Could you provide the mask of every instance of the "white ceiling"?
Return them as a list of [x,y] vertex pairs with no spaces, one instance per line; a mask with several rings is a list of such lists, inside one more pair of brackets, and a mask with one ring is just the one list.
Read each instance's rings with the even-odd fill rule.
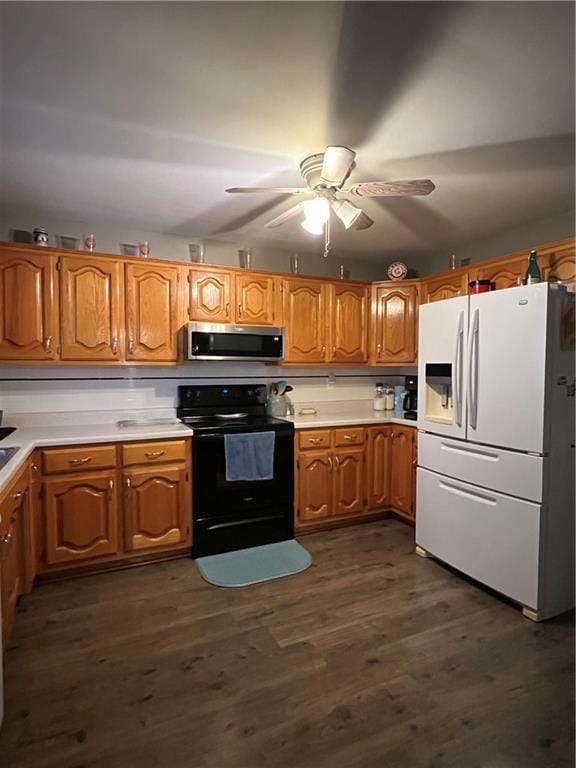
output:
[[61,218],[114,222],[170,234],[261,242],[305,250],[312,244],[296,218],[278,230],[264,230],[264,223],[294,203],[287,197],[228,196],[223,190],[236,185],[301,185],[298,162],[331,142],[356,148],[359,157],[350,181],[432,177],[438,189],[428,198],[365,200],[361,205],[377,223],[369,230],[350,233],[335,225],[333,240],[339,251],[364,258],[424,254],[573,207],[574,190],[574,143],[573,4],[568,2],[393,2],[132,3],[2,3],[2,81],[3,198],[6,203],[58,212]]

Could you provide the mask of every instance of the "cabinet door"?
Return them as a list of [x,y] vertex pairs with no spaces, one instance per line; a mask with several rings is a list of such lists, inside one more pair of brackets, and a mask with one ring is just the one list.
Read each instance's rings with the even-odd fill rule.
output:
[[375,291],[375,332],[373,336],[375,348],[373,350],[374,362],[378,364],[403,364],[416,362],[417,314],[418,288],[414,285],[391,287],[376,286]]
[[322,520],[330,516],[332,511],[333,489],[333,460],[329,451],[311,451],[300,454],[298,461],[298,522],[307,523]]
[[544,271],[544,278],[551,282],[560,282],[570,284],[576,283],[576,255],[574,242],[564,247],[556,249],[549,254],[549,265]]
[[467,295],[468,291],[468,272],[463,272],[449,272],[432,278],[428,278],[422,281],[422,292],[421,303],[429,303]]
[[2,612],[2,636],[4,644],[6,644],[12,631],[18,598],[25,592],[25,539],[23,526],[28,504],[28,494],[24,491],[16,504],[9,502],[2,505],[3,524],[2,528],[4,532],[0,540],[0,569]]
[[390,507],[390,484],[392,427],[388,426],[374,427],[368,429],[367,478],[367,509],[372,510]]
[[116,474],[112,472],[94,472],[67,478],[52,478],[44,480],[45,528],[45,558],[48,565],[88,560],[118,553],[118,508],[116,482]]
[[364,500],[365,487],[364,483],[365,477],[364,448],[351,448],[347,450],[337,451],[333,454],[334,468],[334,485],[333,510],[335,515],[346,515],[359,513],[363,511],[365,505]]
[[61,268],[62,338],[62,355],[62,360],[117,361],[122,358],[120,333],[121,323],[121,262],[110,259],[100,259],[93,257],[62,257],[60,261]]
[[391,507],[407,516],[413,516],[414,501],[413,497],[414,487],[414,454],[413,450],[414,438],[414,428],[393,427],[391,435],[391,470],[390,474],[391,500]]
[[[497,290],[513,287],[522,284],[528,264],[528,252],[524,255],[508,260],[502,260],[484,265],[480,264],[476,267],[470,268],[470,280],[490,280],[495,286]],[[540,269],[544,266],[539,257]]]
[[179,272],[176,267],[128,263],[126,269],[127,360],[158,362],[178,362],[178,292]]
[[162,549],[188,541],[191,523],[191,502],[189,488],[188,471],[185,466],[164,466],[159,467],[128,470],[124,472],[125,501],[124,524],[126,551],[137,551],[151,549]]
[[352,363],[365,363],[368,359],[368,307],[369,297],[368,288],[361,286],[348,285],[344,283],[330,286],[331,301],[330,305],[330,331],[329,360],[333,362]]
[[0,360],[53,360],[58,358],[59,332],[56,271],[56,260],[55,256],[12,252],[8,251],[0,254]]
[[217,323],[233,323],[232,298],[232,275],[222,272],[210,272],[191,270],[189,275],[190,291],[189,314],[190,320]]
[[296,363],[321,363],[326,361],[326,336],[328,320],[327,311],[327,285],[320,283],[314,283],[302,280],[283,280],[284,306],[284,321],[286,330],[285,351],[285,361]]
[[271,276],[247,274],[236,276],[236,321],[240,324],[247,324],[267,326],[273,326],[277,321],[275,317],[276,279]]

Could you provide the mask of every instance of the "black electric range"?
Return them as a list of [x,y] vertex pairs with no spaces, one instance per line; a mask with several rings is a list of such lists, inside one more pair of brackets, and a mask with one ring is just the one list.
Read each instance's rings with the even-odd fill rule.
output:
[[[294,427],[291,422],[266,415],[266,385],[199,385],[178,387],[177,417],[193,430],[193,557],[215,554],[290,539],[294,536],[293,510],[294,492]],[[226,435],[256,432],[274,432],[273,478],[266,480],[232,481],[226,479]]]

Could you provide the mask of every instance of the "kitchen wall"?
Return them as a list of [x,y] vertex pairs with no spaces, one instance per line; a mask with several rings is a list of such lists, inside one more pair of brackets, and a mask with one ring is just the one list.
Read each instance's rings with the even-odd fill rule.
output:
[[460,264],[461,259],[469,258],[471,263],[499,257],[511,252],[524,249],[528,252],[532,248],[557,240],[574,236],[576,230],[574,209],[570,209],[545,218],[527,222],[521,226],[497,232],[483,238],[456,244],[432,256],[415,258],[412,265],[422,276],[445,271],[449,268],[448,258],[451,253],[456,254],[456,264]]
[[[185,261],[189,261],[189,244],[200,242],[196,237],[187,238],[146,231],[116,224],[66,220],[48,212],[13,206],[5,206],[0,215],[0,240],[10,242],[12,230],[17,229],[29,232],[39,225],[48,231],[51,245],[56,245],[56,235],[65,235],[81,238],[88,232],[95,233],[97,250],[110,253],[120,253],[119,243],[137,244],[141,241],[149,240],[152,257]],[[292,250],[277,247],[274,243],[253,245],[248,242],[211,239],[204,241],[206,248],[206,259],[207,263],[238,267],[238,248],[253,247],[253,268],[289,273]],[[336,251],[326,259],[321,254],[321,238],[312,240],[310,252],[301,252],[301,274],[338,277],[340,263],[350,270],[350,278],[370,281],[386,278],[386,268],[391,259],[384,262],[362,260],[348,257],[339,257]]]
[[405,375],[415,375],[415,367],[382,369],[370,368],[285,368],[257,363],[217,363],[203,362],[186,364],[176,367],[127,367],[119,368],[53,367],[0,366],[0,408],[4,411],[6,424],[12,415],[18,424],[41,424],[44,417],[57,413],[63,419],[75,423],[94,423],[95,419],[110,420],[144,414],[149,417],[173,415],[176,404],[177,388],[179,384],[239,383],[269,383],[274,380],[284,379],[295,388],[290,396],[296,408],[313,403],[319,409],[340,401],[371,401],[375,382],[403,384]]

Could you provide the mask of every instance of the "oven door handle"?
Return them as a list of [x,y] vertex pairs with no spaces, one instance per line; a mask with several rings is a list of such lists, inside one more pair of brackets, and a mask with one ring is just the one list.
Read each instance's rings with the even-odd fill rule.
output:
[[210,531],[221,530],[227,528],[251,524],[257,522],[268,521],[278,519],[284,519],[286,514],[274,514],[274,515],[255,517],[239,520],[232,521],[206,526],[206,531]]

